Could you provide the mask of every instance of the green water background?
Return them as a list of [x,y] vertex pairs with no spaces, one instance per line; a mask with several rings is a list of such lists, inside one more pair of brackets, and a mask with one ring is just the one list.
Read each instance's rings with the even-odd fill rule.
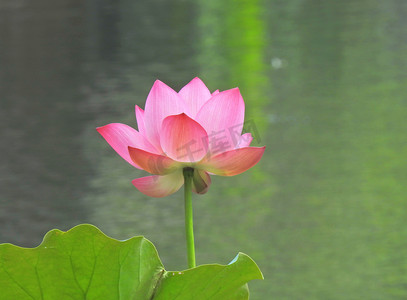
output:
[[215,177],[208,194],[194,197],[197,263],[227,263],[240,251],[250,254],[260,266],[266,279],[250,283],[251,299],[385,300],[407,298],[407,2],[403,0],[366,0],[350,1],[290,0],[239,1],[191,0],[152,1],[114,0],[60,1],[41,0],[34,2],[3,0],[0,7],[0,241],[31,247],[39,244],[44,233],[52,228],[67,229],[81,222],[93,223],[109,235],[119,239],[142,234],[155,243],[167,269],[186,268],[182,192],[163,199],[151,199],[138,192],[129,181],[146,174],[133,168],[118,156],[95,131],[95,127],[118,121],[135,127],[134,104],[142,107],[152,83],[158,78],[178,90],[195,76],[201,77],[212,91],[239,86],[246,103],[246,117],[256,134],[255,144],[268,146],[262,161],[250,171],[235,177]]

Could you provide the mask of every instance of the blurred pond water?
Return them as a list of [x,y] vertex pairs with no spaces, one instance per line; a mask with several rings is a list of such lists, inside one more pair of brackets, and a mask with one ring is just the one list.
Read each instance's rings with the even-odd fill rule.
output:
[[403,0],[322,1],[318,0],[188,1],[39,0],[32,2],[21,0],[2,0],[0,8],[0,241],[31,247],[39,244],[44,233],[52,228],[67,229],[81,222],[92,222],[110,236],[120,239],[142,234],[154,242],[167,269],[186,268],[184,237],[182,192],[163,199],[150,199],[133,188],[131,180],[146,174],[133,168],[117,155],[95,131],[95,127],[118,121],[135,127],[134,104],[143,107],[150,88],[157,78],[178,90],[195,76],[201,77],[212,91],[239,86],[246,103],[246,119],[257,134],[255,144],[268,146],[261,163],[246,173],[233,177],[215,177],[208,194],[194,197],[197,256],[198,263],[227,263],[240,251],[250,254],[263,270],[266,280],[251,283],[251,299],[407,299],[407,165],[407,2]]

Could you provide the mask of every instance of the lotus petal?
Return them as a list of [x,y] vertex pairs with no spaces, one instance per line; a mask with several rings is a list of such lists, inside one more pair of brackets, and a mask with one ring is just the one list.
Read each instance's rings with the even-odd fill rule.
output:
[[140,166],[144,170],[152,174],[159,175],[165,175],[171,173],[180,168],[182,168],[181,163],[177,162],[166,156],[158,154],[151,153],[138,148],[128,147],[129,154],[134,163]]
[[242,173],[255,165],[261,158],[264,152],[265,147],[246,147],[237,149],[225,152],[212,157],[206,158],[198,164],[198,168],[209,172],[217,175],[226,176],[233,176]]
[[236,148],[240,148],[249,147],[253,139],[251,133],[245,133],[240,137],[237,146],[236,144]]
[[162,122],[167,116],[179,114],[187,111],[185,101],[172,89],[165,84],[158,80],[156,80],[147,98],[145,108],[144,115],[146,134],[151,143],[158,148],[160,148],[160,131]]
[[163,150],[167,156],[177,161],[186,162],[194,162],[199,161],[207,154],[208,140],[207,133],[203,127],[185,114],[183,113],[179,115],[170,116],[164,119],[160,136],[160,143]]
[[135,187],[144,194],[151,197],[164,197],[174,193],[180,189],[184,182],[183,174],[182,173],[182,169],[178,171],[167,175],[161,176],[155,175],[134,179],[132,182]]
[[211,184],[211,178],[209,174],[203,170],[195,169],[194,172],[193,176],[192,189],[195,193],[200,194],[204,194],[208,191],[209,187]]
[[244,110],[245,112],[244,102],[238,88],[224,91],[214,96],[206,102],[196,116],[195,120],[205,128],[209,138],[209,150],[214,154],[234,149],[237,144],[242,132],[244,119]]
[[206,86],[202,81],[202,80],[196,77],[180,90],[179,94],[185,101],[187,106],[188,106],[191,117],[194,117],[204,104],[207,101],[211,98],[211,94],[209,90]]
[[144,110],[142,109],[137,105],[135,107],[135,112],[138,128],[138,130],[142,135],[146,136],[145,124],[144,117]]
[[133,147],[137,147],[143,150],[153,153],[158,153],[155,147],[141,134],[137,131],[131,127],[124,124],[116,123],[113,123],[97,128],[97,130],[115,151],[123,158],[132,165],[138,168],[142,168],[131,159],[128,150],[129,146]]

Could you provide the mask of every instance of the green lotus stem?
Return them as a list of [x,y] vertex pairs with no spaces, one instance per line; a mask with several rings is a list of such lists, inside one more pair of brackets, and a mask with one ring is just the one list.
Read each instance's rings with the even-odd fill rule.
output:
[[188,267],[193,269],[196,265],[195,254],[194,238],[193,227],[193,219],[192,196],[192,183],[194,170],[188,167],[183,169],[184,181],[184,189],[185,211],[185,223],[186,235],[187,249]]

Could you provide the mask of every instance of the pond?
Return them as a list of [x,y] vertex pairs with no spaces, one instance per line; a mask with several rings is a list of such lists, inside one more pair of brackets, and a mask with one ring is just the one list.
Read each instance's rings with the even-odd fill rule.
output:
[[177,90],[198,75],[212,91],[239,87],[245,100],[247,127],[255,136],[254,144],[268,147],[261,162],[246,173],[232,177],[215,177],[208,193],[202,196],[194,195],[195,229],[198,264],[218,262],[226,265],[240,250],[253,257],[264,273],[265,281],[250,282],[251,299],[407,299],[407,209],[407,137],[407,2],[403,0],[373,1],[266,0],[262,1],[170,0],[136,1],[90,0],[82,1],[60,0],[15,1],[7,0],[0,4],[0,241],[30,247],[38,245],[46,232],[52,228],[66,230],[80,223],[93,223],[110,236],[121,239],[143,234],[155,244],[167,269],[186,269],[182,191],[161,199],[148,198],[134,188],[130,180],[146,175],[121,159],[96,132],[95,128],[115,121],[135,127],[134,104],[142,107],[154,80],[159,79]]

